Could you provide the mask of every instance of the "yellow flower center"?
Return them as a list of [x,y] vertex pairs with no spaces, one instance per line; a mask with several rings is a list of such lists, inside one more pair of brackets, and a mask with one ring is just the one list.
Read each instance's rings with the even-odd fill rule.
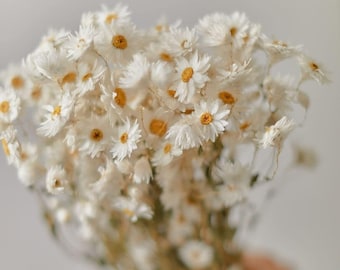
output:
[[99,106],[94,106],[92,109],[93,113],[98,114],[96,115],[102,116],[106,114],[106,111],[103,107]]
[[243,123],[242,123],[239,128],[241,129],[239,130],[245,131],[251,124],[251,123],[247,121]]
[[118,18],[117,14],[113,13],[111,13],[107,15],[105,19],[105,23],[107,24],[111,24],[112,22],[113,21],[117,19]]
[[188,67],[184,69],[182,73],[182,81],[186,83],[189,82],[192,77],[194,73],[194,71],[192,67]]
[[38,101],[41,97],[42,91],[41,87],[37,86],[34,86],[32,89],[31,96],[33,100]]
[[84,75],[82,79],[83,82],[85,82],[89,80],[91,77],[92,79],[93,74],[92,73],[88,73]]
[[209,125],[213,120],[213,116],[208,112],[203,113],[200,117],[200,121],[202,125]]
[[127,208],[125,208],[124,210],[123,208],[123,213],[128,217],[132,217],[134,214],[135,213],[131,210]]
[[168,143],[164,146],[163,151],[166,155],[167,154],[171,151],[172,147],[173,146],[169,143]]
[[152,134],[156,135],[160,137],[161,137],[166,133],[167,129],[167,125],[165,121],[158,119],[153,119],[150,123],[149,128]]
[[17,90],[23,87],[24,85],[24,80],[21,76],[17,75],[18,76],[14,76],[11,80],[11,86],[15,89]]
[[73,83],[77,80],[76,79],[77,76],[75,72],[70,72],[68,73],[63,77],[61,81],[61,85],[64,85],[68,83]]
[[160,59],[167,62],[171,62],[173,60],[172,56],[166,53],[161,53],[160,55]]
[[313,72],[314,71],[315,71],[319,69],[319,67],[316,63],[312,62],[310,62],[309,65]]
[[170,97],[175,98],[176,91],[175,90],[169,89],[167,92]]
[[9,156],[10,154],[10,152],[8,144],[6,140],[4,139],[1,140],[4,152],[6,156]]
[[102,140],[104,136],[103,132],[99,129],[95,129],[97,128],[93,129],[92,128],[90,135],[90,139],[96,142],[98,142]]
[[62,183],[60,179],[54,179],[54,183],[53,184],[54,188],[58,188],[62,187]]
[[59,116],[61,113],[61,109],[62,109],[60,105],[56,106],[55,106],[53,111],[52,114],[52,115]]
[[115,101],[117,105],[123,108],[126,104],[126,95],[123,89],[119,88],[117,88],[113,91],[117,94],[116,95],[114,98],[114,102]]
[[122,134],[120,138],[121,143],[125,144],[128,140],[128,135],[126,132]]
[[5,113],[7,113],[9,111],[10,107],[10,103],[8,101],[4,101],[0,103],[0,112]]
[[238,29],[236,27],[232,27],[231,29],[230,27],[230,35],[233,37],[235,37],[236,33],[237,35]]
[[117,35],[113,36],[113,37],[111,42],[114,47],[118,49],[126,49],[128,45],[127,39],[122,35]]
[[226,104],[231,105],[235,103],[235,99],[232,94],[226,91],[223,91],[218,94],[219,99],[221,99],[224,104]]

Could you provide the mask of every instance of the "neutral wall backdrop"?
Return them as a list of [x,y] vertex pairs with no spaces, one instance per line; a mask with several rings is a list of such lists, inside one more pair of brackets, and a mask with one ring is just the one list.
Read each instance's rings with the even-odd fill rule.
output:
[[[305,88],[311,96],[311,108],[304,128],[295,132],[294,139],[315,148],[318,152],[320,163],[314,171],[295,171],[286,175],[286,183],[280,185],[280,190],[268,206],[264,208],[258,225],[243,237],[242,242],[250,247],[268,252],[285,260],[291,261],[299,270],[340,270],[340,183],[339,170],[340,134],[339,107],[340,95],[340,0],[287,0],[283,1],[251,0],[206,1],[184,0],[159,1],[145,0],[134,1],[124,0],[133,12],[133,19],[139,27],[149,27],[164,13],[171,21],[181,18],[184,24],[193,25],[204,14],[215,11],[230,13],[236,10],[244,11],[252,21],[262,24],[264,33],[297,44],[304,44],[309,54],[322,61],[330,72],[333,83],[321,88],[313,84],[306,84]],[[68,255],[53,241],[42,221],[35,197],[20,184],[13,169],[8,167],[2,152],[0,158],[0,269],[21,269],[50,270],[71,269],[75,270],[95,269],[95,267]],[[32,0],[0,0],[0,69],[5,67],[10,62],[16,62],[33,50],[42,35],[46,33],[49,27],[77,30],[81,13],[99,8],[101,3],[114,6],[115,1],[98,1],[84,0],[80,1],[62,0],[54,1]]]

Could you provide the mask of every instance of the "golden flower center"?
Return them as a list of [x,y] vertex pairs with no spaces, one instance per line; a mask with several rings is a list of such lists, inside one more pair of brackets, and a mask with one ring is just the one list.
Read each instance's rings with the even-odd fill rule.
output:
[[31,95],[32,99],[36,101],[40,99],[41,97],[42,91],[41,87],[37,86],[34,86],[32,89]]
[[68,73],[63,77],[61,81],[61,85],[64,85],[68,83],[73,83],[77,80],[76,79],[77,76],[75,72],[70,72]]
[[104,134],[100,129],[94,128],[96,129],[92,129],[90,135],[90,139],[96,142],[98,142],[102,140],[104,136]]
[[122,134],[120,138],[121,143],[125,144],[128,140],[128,132],[127,134],[126,132]]
[[186,83],[189,82],[192,77],[194,73],[194,71],[192,67],[188,67],[184,69],[181,76],[182,77],[182,81]]
[[3,149],[6,156],[9,156],[10,154],[10,152],[8,144],[6,140],[4,139],[1,140]]
[[236,33],[237,35],[238,29],[236,27],[232,27],[231,29],[230,27],[230,35],[233,37],[235,37]]
[[53,184],[54,188],[58,188],[62,187],[62,183],[60,179],[54,179],[54,183]]
[[112,22],[113,21],[117,19],[118,18],[117,14],[113,13],[111,13],[107,15],[105,19],[105,23],[107,24],[111,24]]
[[313,72],[314,71],[315,71],[319,69],[319,67],[316,63],[312,62],[310,62],[309,65]]
[[233,95],[230,93],[226,91],[223,91],[218,94],[219,99],[225,104],[231,105],[235,103],[235,99]]
[[161,137],[166,133],[167,129],[167,125],[165,121],[158,119],[153,119],[150,123],[149,128],[152,134],[156,135],[160,137]]
[[5,113],[7,113],[9,111],[10,107],[10,103],[8,101],[4,101],[0,103],[0,112]]
[[209,125],[213,120],[213,116],[208,112],[203,113],[200,117],[200,121],[202,125]]
[[113,37],[111,42],[114,47],[118,49],[126,49],[128,45],[127,39],[122,35],[117,35],[113,36]]
[[117,94],[116,95],[114,98],[114,102],[115,101],[117,105],[123,108],[126,104],[126,95],[123,89],[119,88],[117,88],[113,91]]
[[166,53],[161,53],[160,55],[160,59],[167,62],[171,62],[173,60],[172,56]]
[[14,76],[11,80],[11,85],[13,88],[17,90],[18,89],[22,88],[24,85],[24,80],[21,76],[17,75],[18,76]]
[[247,121],[245,122],[244,122],[241,124],[239,128],[241,129],[239,130],[245,131],[251,124],[251,123]]
[[52,115],[59,116],[61,113],[61,109],[62,109],[60,105],[56,106],[55,106],[53,111],[52,114]]
[[168,90],[167,91],[168,95],[173,98],[175,97],[176,91],[174,90],[170,89]]
[[167,154],[171,151],[172,147],[173,146],[169,143],[168,143],[164,146],[163,151],[166,155]]
[[91,77],[92,79],[93,74],[90,72],[86,74],[82,77],[82,81],[85,82],[89,80]]

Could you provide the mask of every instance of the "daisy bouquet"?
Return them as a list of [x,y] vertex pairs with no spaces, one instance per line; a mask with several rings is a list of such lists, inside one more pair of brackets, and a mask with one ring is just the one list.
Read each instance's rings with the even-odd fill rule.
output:
[[[129,9],[121,4],[111,9],[104,7],[100,11],[87,13],[82,16],[79,30],[74,33],[63,30],[51,30],[41,41],[36,50],[27,56],[20,65],[12,65],[0,75],[0,138],[8,163],[16,167],[19,179],[36,193],[42,206],[45,218],[54,236],[70,248],[99,263],[109,265],[116,269],[235,269],[240,266],[240,253],[233,241],[237,226],[229,224],[229,216],[235,205],[242,205],[253,186],[272,179],[276,173],[279,155],[286,137],[300,122],[294,118],[294,110],[299,107],[307,111],[309,98],[300,88],[305,81],[311,79],[321,84],[328,81],[322,66],[302,52],[302,47],[291,45],[263,34],[259,25],[250,22],[244,14],[236,12],[230,15],[219,13],[204,16],[193,28],[183,27],[179,21],[169,25],[163,19],[152,29],[140,30],[131,22]],[[291,59],[300,69],[296,76],[275,74],[272,68],[285,59]],[[259,166],[264,155],[269,153],[271,161],[265,168]]]

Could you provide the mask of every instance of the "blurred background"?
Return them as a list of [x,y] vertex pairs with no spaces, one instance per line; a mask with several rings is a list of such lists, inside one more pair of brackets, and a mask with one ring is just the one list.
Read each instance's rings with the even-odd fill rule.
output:
[[[170,22],[181,19],[184,25],[193,25],[205,14],[216,11],[230,13],[237,10],[245,12],[251,21],[261,24],[265,34],[295,44],[304,44],[308,54],[321,61],[330,73],[332,84],[320,87],[315,84],[305,83],[302,88],[311,96],[311,106],[305,126],[293,133],[293,141],[313,148],[318,152],[319,165],[313,170],[308,171],[296,169],[286,173],[284,179],[278,179],[279,188],[272,200],[264,207],[257,225],[242,235],[240,240],[243,245],[253,250],[261,251],[288,262],[300,270],[336,270],[340,269],[340,147],[340,71],[340,0],[290,0],[280,1],[258,0],[230,0],[226,1],[216,0],[203,1],[189,0],[154,1],[150,0],[123,0],[130,8],[134,22],[140,27],[151,27],[161,15],[166,15]],[[0,162],[0,269],[50,269],[95,270],[94,266],[68,255],[51,237],[44,223],[34,194],[25,189],[17,179],[15,169],[9,168],[1,150]],[[77,30],[81,14],[87,11],[98,10],[102,3],[112,7],[117,1],[84,0],[80,1],[61,0],[55,1],[31,0],[21,1],[1,0],[0,9],[0,69],[4,68],[11,62],[18,62],[36,47],[41,37],[50,27]]]

